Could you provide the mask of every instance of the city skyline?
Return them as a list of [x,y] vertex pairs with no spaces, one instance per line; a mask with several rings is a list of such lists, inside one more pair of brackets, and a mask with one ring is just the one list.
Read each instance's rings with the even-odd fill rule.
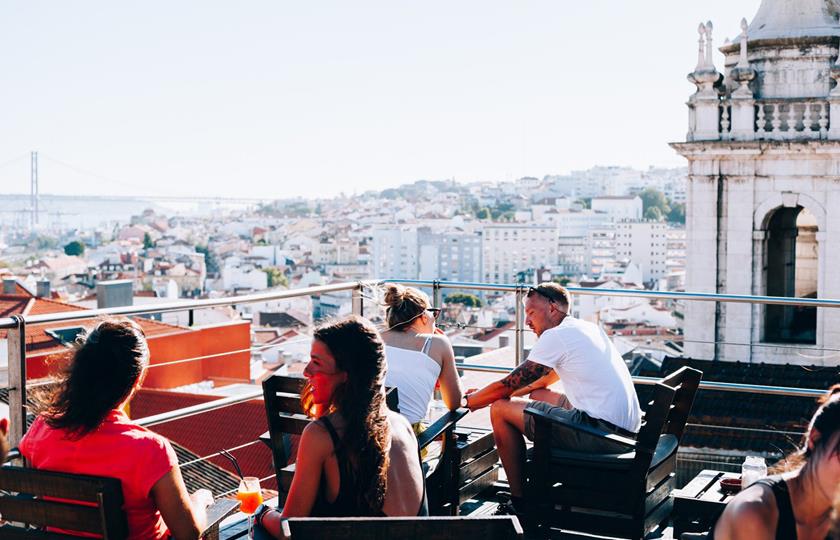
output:
[[696,6],[651,1],[637,7],[611,1],[569,7],[536,1],[523,6],[498,3],[432,4],[419,8],[369,2],[348,7],[333,3],[319,11],[313,6],[257,4],[248,10],[203,3],[200,10],[151,3],[141,9],[91,2],[57,7],[38,2],[14,5],[3,19],[0,43],[15,53],[3,58],[4,94],[11,107],[0,140],[0,192],[21,193],[29,191],[29,150],[39,151],[41,192],[187,196],[194,194],[275,198],[330,196],[383,189],[419,180],[500,181],[531,175],[563,174],[604,163],[645,169],[649,165],[676,167],[685,164],[665,143],[685,138],[685,101],[694,90],[684,77],[696,63],[696,25],[709,17],[715,24],[715,47],[737,34],[740,15],[752,18],[759,2],[745,0],[736,4],[718,1]]

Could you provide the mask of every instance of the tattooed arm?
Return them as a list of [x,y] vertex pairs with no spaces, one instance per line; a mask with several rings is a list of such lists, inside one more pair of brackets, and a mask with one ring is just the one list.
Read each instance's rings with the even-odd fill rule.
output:
[[[472,411],[489,405],[499,399],[507,398],[514,394],[521,395],[521,390],[525,389],[529,392],[538,387],[542,387],[557,380],[555,374],[553,381],[551,376],[554,372],[552,368],[530,361],[526,361],[515,368],[512,372],[502,379],[486,386],[468,397],[468,406]],[[538,381],[545,384],[537,385]]]

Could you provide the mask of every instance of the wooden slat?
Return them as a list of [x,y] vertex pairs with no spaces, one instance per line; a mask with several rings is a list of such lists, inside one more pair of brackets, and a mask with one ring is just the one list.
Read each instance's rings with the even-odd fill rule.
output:
[[103,534],[102,525],[99,508],[29,498],[6,496],[0,499],[0,514],[5,520],[19,522],[29,523],[42,526],[47,525],[54,527],[76,531]]
[[36,496],[55,497],[87,502],[97,502],[99,494],[106,490],[106,485],[115,483],[119,489],[120,484],[118,479],[70,474],[65,473],[9,466],[0,468],[0,486],[6,491],[25,493]]
[[274,392],[282,392],[292,394],[300,394],[306,383],[306,379],[302,377],[298,377],[277,375],[273,375],[264,382],[265,387]]
[[9,524],[0,526],[0,537],[4,540],[79,540],[80,536],[74,536],[34,529],[24,529],[17,527],[13,527]]
[[466,501],[474,497],[481,492],[494,484],[498,479],[499,473],[499,469],[495,467],[486,471],[481,475],[462,485],[459,489],[459,504],[462,504]]
[[477,518],[461,517],[441,517],[435,516],[421,518],[297,518],[288,520],[286,524],[292,540],[346,540],[350,538],[358,540],[389,540],[394,538],[407,539],[442,540],[461,540],[465,538],[479,538],[483,540],[523,539],[522,530],[515,518],[508,516],[498,516]]
[[272,419],[272,427],[276,428],[280,433],[301,434],[303,431],[313,420],[310,418],[302,416],[290,416],[278,414],[275,418]]
[[273,398],[273,406],[280,412],[290,414],[297,414],[304,415],[305,413],[300,401],[300,395],[279,393]]
[[498,460],[498,454],[494,451],[488,451],[483,455],[460,466],[460,481],[462,484],[474,478],[479,476],[488,470],[494,467]]

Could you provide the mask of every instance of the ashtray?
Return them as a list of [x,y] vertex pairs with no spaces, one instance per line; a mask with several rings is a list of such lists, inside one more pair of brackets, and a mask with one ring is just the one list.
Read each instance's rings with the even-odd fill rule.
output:
[[725,478],[720,481],[721,490],[722,492],[730,494],[739,492],[741,489],[741,478]]

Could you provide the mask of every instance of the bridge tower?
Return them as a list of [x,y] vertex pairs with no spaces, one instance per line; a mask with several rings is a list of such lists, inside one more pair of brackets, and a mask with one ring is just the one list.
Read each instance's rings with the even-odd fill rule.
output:
[[39,202],[38,171],[38,155],[37,151],[31,151],[31,163],[30,202],[30,224],[32,231],[37,228],[39,221],[39,210],[38,206]]

